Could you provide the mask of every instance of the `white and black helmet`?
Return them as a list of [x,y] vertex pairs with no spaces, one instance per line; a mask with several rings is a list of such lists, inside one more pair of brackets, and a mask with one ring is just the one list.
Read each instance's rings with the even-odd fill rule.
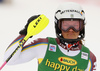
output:
[[74,43],[83,39],[85,35],[85,27],[82,27],[84,28],[80,31],[79,38],[75,39],[67,39],[63,38],[62,34],[61,36],[61,31],[59,27],[59,21],[62,19],[76,19],[83,20],[85,26],[85,15],[84,11],[80,5],[76,3],[70,2],[66,2],[68,3],[64,3],[59,6],[56,11],[55,16],[55,24],[56,34],[59,39],[65,42],[70,43]]

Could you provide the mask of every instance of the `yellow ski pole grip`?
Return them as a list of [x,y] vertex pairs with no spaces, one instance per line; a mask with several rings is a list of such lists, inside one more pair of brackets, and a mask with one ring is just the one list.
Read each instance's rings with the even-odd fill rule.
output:
[[30,23],[28,26],[27,30],[27,34],[25,38],[24,39],[26,40],[30,37],[39,33],[48,25],[49,21],[49,20],[46,16],[42,14],[43,15],[41,15],[37,18],[31,22]]

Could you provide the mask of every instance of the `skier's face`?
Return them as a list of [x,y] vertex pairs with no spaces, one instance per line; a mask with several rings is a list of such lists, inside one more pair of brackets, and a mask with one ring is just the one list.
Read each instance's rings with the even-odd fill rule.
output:
[[[64,22],[63,20],[61,26],[62,30],[62,34],[64,38],[69,39],[77,39],[79,35],[79,31],[76,32],[76,30],[79,30],[79,20],[72,21],[68,21],[64,20]],[[66,30],[68,31],[63,31]]]

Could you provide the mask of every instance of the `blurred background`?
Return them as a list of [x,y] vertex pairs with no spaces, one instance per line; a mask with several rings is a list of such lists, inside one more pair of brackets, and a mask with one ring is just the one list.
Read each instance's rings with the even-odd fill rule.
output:
[[[100,54],[99,56],[100,51],[99,47],[100,43],[100,31],[99,33],[100,27],[100,0],[0,0],[0,66],[2,65],[3,61],[3,59],[4,53],[6,49],[13,40],[19,35],[19,31],[24,28],[25,25],[27,21],[27,19],[33,15],[42,14],[46,15],[49,18],[50,22],[48,26],[39,34],[35,36],[31,39],[30,38],[26,44],[28,44],[35,39],[39,38],[52,37],[57,37],[55,36],[54,19],[54,14],[57,8],[61,3],[66,2],[75,2],[81,4],[81,5],[85,11],[86,18],[87,22],[86,27],[85,42],[84,42],[87,47],[96,55],[97,59],[97,71],[100,71],[99,67],[100,65]],[[37,71],[37,60],[36,58],[31,61],[26,63],[25,63],[17,65],[10,66],[6,65],[2,70],[3,71],[21,71],[19,70],[28,71]]]

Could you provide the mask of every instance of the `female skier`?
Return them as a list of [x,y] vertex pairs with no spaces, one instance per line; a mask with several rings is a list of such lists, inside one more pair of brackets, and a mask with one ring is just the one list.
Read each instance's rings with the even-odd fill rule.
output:
[[[35,58],[39,59],[38,60],[38,71],[96,71],[96,58],[94,54],[86,47],[82,44],[82,41],[85,35],[85,13],[81,6],[80,5],[76,3],[68,2],[69,3],[65,3],[59,6],[55,14],[55,27],[57,38],[53,38],[49,37],[45,38],[40,38],[36,40],[30,44],[19,48],[18,50],[9,61],[7,64],[10,65],[22,63],[27,62]],[[30,17],[24,29],[19,32],[21,34],[10,44],[5,53],[4,59],[5,61],[16,48],[19,44],[19,42],[23,40],[23,39],[27,33],[27,28],[30,22],[37,18],[40,15],[37,15]]]

